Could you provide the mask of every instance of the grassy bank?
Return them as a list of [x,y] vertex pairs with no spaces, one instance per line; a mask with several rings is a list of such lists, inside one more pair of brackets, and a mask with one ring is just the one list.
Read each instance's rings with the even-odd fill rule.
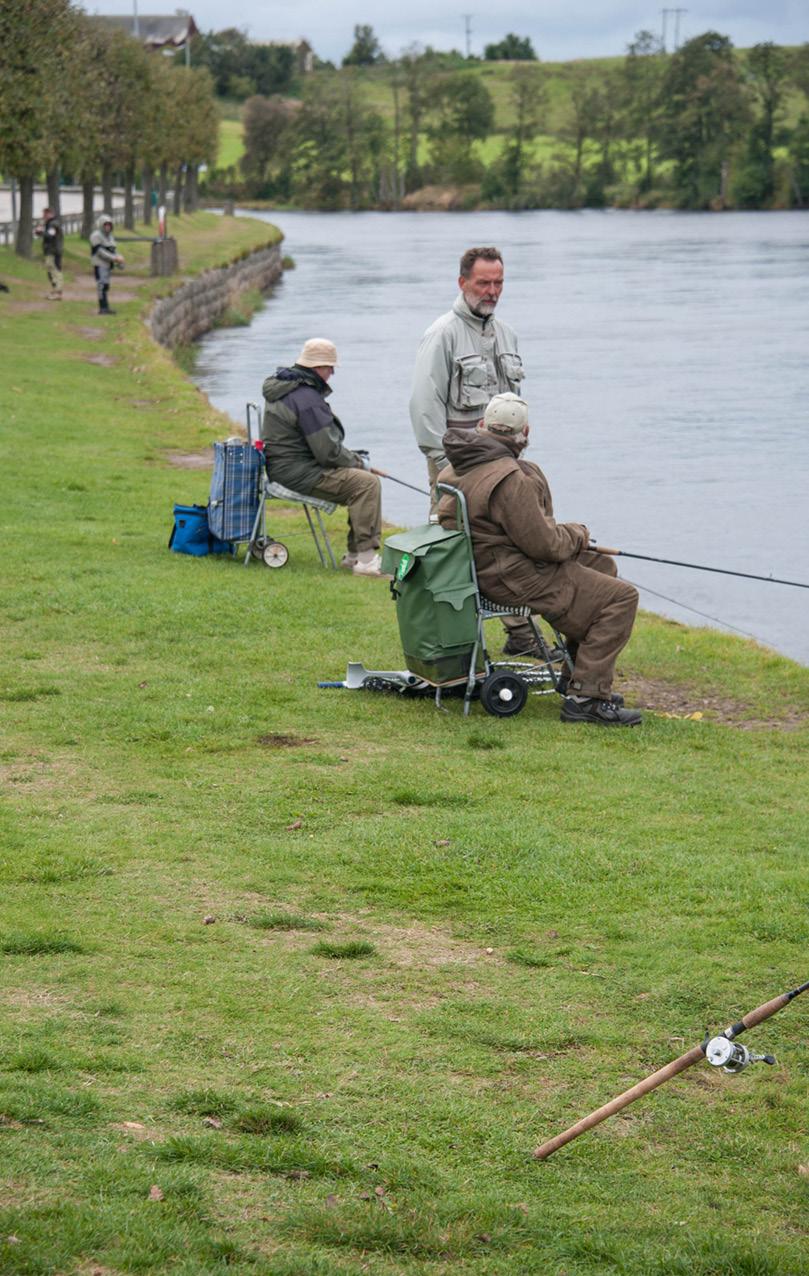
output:
[[[436,711],[430,702],[316,689],[317,679],[342,677],[348,659],[394,669],[402,659],[386,584],[321,570],[300,515],[273,507],[269,526],[292,552],[281,572],[167,552],[173,501],[206,501],[208,472],[188,467],[210,441],[233,431],[146,335],[144,308],[164,283],[135,273],[114,278],[115,317],[101,325],[88,287],[72,280],[61,307],[43,301],[44,271],[0,253],[0,332],[4,497],[2,828],[0,923],[0,1272],[7,1276],[240,1273],[294,1276],[475,1274],[771,1276],[806,1272],[807,999],[749,1035],[751,1048],[775,1052],[779,1065],[730,1078],[701,1065],[540,1167],[530,1159],[535,1145],[752,1006],[806,978],[806,769],[809,750],[809,672],[752,644],[644,616],[621,663],[627,698],[658,705],[639,731],[614,734],[559,724],[557,703],[538,697],[512,722]],[[267,225],[202,216],[174,221],[184,267],[220,262],[267,238]],[[85,268],[84,247],[70,241],[68,272]]]

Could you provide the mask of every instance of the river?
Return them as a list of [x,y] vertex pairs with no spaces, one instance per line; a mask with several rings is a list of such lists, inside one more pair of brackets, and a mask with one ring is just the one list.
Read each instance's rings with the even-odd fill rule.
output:
[[[809,213],[709,213],[543,212],[473,213],[254,214],[282,227],[286,251],[296,264],[247,328],[217,330],[202,340],[194,378],[214,404],[242,423],[246,399],[260,400],[262,379],[278,365],[292,363],[307,336],[329,336],[340,352],[331,404],[346,426],[349,443],[370,450],[373,463],[420,487],[426,484],[423,462],[412,438],[407,410],[414,353],[422,332],[455,299],[459,253],[470,244],[498,244],[505,258],[506,286],[497,312],[516,329],[527,374],[523,391],[530,404],[532,431],[528,457],[539,462],[551,482],[557,518],[586,522],[600,542],[644,554],[809,582],[807,502],[809,491]],[[809,665],[809,591],[623,559],[620,572],[641,587],[643,606],[689,624],[711,624],[743,632]],[[411,526],[427,517],[424,498],[384,481],[384,518]]]

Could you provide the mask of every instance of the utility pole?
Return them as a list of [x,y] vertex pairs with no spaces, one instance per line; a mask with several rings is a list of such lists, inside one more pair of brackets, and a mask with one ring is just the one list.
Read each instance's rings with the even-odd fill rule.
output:
[[674,46],[675,52],[680,46],[680,15],[688,12],[688,10],[684,8],[675,8],[669,11],[675,15],[675,25]]
[[139,24],[139,17],[138,13],[137,0],[133,0],[133,36],[138,39],[140,35]]
[[671,10],[667,8],[663,8],[660,10],[662,18],[661,43],[662,51],[667,53],[667,24],[668,16]]
[[470,58],[471,54],[471,22],[473,15],[471,14],[463,14],[462,16],[464,20],[465,30],[466,58]]

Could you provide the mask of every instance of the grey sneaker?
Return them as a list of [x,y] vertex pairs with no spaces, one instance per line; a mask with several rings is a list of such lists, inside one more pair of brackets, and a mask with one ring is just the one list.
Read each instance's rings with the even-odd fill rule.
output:
[[340,562],[340,568],[351,571],[357,562],[357,557],[356,553],[346,552]]
[[560,721],[568,723],[581,723],[605,726],[622,726],[633,727],[641,724],[642,716],[639,711],[620,707],[612,701],[589,698],[581,702],[569,696],[564,699],[560,715]]

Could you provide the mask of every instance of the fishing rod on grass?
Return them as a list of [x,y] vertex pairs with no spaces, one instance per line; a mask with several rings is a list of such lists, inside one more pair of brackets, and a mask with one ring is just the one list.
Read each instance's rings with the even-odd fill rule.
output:
[[704,1058],[714,1067],[720,1067],[727,1073],[736,1074],[755,1062],[764,1062],[771,1065],[776,1062],[773,1055],[755,1055],[736,1040],[741,1033],[768,1019],[809,988],[808,981],[789,991],[776,997],[749,1012],[739,1021],[713,1037],[706,1036],[705,1040],[588,1115],[560,1134],[540,1145],[533,1153],[534,1159],[545,1160],[557,1150]]

